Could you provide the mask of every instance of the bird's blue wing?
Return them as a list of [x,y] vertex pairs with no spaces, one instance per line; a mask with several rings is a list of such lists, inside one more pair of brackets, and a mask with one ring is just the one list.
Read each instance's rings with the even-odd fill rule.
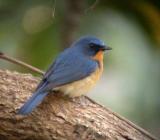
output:
[[46,73],[44,76],[44,77],[37,90],[43,91],[47,91],[59,86],[67,84],[72,82],[77,81],[84,78],[88,76],[98,68],[98,65],[96,61],[80,56],[77,54],[72,53],[72,55],[67,54],[63,53],[65,54],[61,54],[50,68]]
[[66,64],[66,65],[58,67],[50,77],[48,77],[48,81],[52,83],[57,86],[58,86],[70,83],[76,81],[77,81],[84,78],[88,76],[93,72],[95,71],[97,66],[96,62],[88,61],[87,63],[84,61],[82,61],[74,60],[74,62]]
[[49,67],[47,71],[45,73],[43,77],[43,78],[39,84],[36,89],[36,91],[43,88],[45,85],[46,87],[46,83],[48,83],[47,80],[49,76],[53,74],[55,69],[57,66],[57,65],[60,66],[58,65],[63,65],[63,63],[64,63],[66,59],[64,59],[66,55],[67,56],[69,51],[67,51],[71,49],[69,48],[65,50],[63,50],[65,51],[61,53],[56,59]]

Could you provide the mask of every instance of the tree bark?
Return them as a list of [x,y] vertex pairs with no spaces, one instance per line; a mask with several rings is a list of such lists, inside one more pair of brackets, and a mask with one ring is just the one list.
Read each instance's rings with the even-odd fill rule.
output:
[[17,111],[31,95],[34,90],[40,79],[32,76],[31,74],[22,74],[15,72],[0,70],[0,134],[0,140],[64,140],[115,140],[152,140],[156,139],[149,133],[123,118],[104,107],[96,103],[87,97],[82,97],[71,99],[63,96],[59,93],[49,94],[41,104],[29,115],[24,116],[15,114]]

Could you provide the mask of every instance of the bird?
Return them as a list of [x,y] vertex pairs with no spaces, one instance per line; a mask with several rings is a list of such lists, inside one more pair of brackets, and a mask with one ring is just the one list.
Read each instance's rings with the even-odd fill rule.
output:
[[42,79],[35,90],[33,94],[25,104],[19,109],[18,114],[25,115],[29,114],[40,104],[47,94],[51,93],[51,91],[58,91],[72,98],[84,95],[89,92],[89,90],[93,88],[100,77],[102,73],[103,69],[103,57],[104,51],[110,50],[113,48],[109,48],[111,47],[105,45],[103,41],[94,36],[83,36],[72,44],[71,46],[67,48],[57,56],[55,60],[50,66],[44,75]]

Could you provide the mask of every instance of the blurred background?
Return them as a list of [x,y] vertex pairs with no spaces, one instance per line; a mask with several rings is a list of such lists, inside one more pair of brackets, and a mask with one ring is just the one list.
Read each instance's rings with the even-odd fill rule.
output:
[[[125,0],[64,0],[57,1],[49,0],[0,0],[0,50],[8,55],[19,59],[45,71],[60,51],[69,46],[73,40],[85,35],[93,35],[102,39],[107,45],[112,47],[113,50],[105,54],[105,70],[101,79],[96,87],[91,92],[88,96],[107,107],[132,121],[150,132],[160,138],[160,0],[137,0],[133,1]],[[0,59],[0,69],[7,69],[27,73],[31,73],[37,76],[41,76],[24,68]]]

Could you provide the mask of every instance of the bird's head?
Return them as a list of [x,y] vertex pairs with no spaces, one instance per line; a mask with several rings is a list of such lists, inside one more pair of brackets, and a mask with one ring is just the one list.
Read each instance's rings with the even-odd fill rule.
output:
[[92,36],[86,36],[81,38],[72,45],[75,46],[78,50],[79,52],[84,54],[85,55],[93,57],[99,52],[103,52],[109,50],[111,50],[111,48],[105,45],[104,46],[104,42],[97,38]]

